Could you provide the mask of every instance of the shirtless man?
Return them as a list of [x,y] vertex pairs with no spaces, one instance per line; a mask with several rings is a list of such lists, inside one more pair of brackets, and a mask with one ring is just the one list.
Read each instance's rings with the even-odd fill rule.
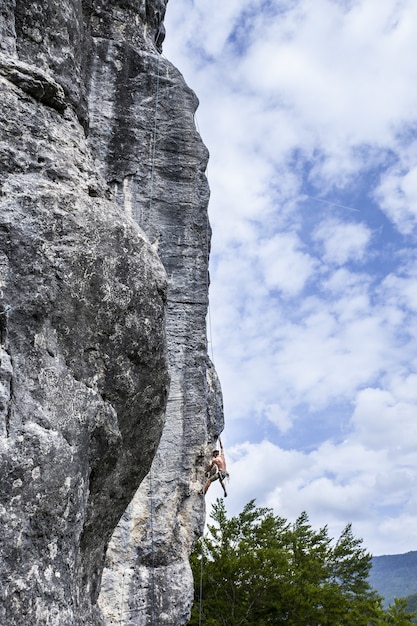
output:
[[224,481],[227,476],[226,464],[224,452],[221,440],[219,437],[220,450],[213,450],[213,456],[212,461],[206,470],[206,474],[208,478],[204,488],[203,493],[205,495],[209,488],[212,482],[219,480],[224,492],[224,497],[227,497],[226,489],[223,481]]

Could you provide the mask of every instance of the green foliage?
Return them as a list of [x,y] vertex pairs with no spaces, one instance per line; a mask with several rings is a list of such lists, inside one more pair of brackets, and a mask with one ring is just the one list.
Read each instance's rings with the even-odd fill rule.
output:
[[415,617],[411,619],[411,620],[413,624],[417,624],[417,593],[412,595],[411,595],[406,598],[407,603],[406,608],[408,612],[412,613],[416,616]]
[[417,593],[407,597],[407,606],[408,610],[413,611],[417,611]]
[[415,623],[413,620],[416,617],[417,613],[409,611],[407,604],[407,599],[403,598],[395,598],[392,604],[391,603],[386,611],[382,611],[382,615],[378,624],[389,626],[409,626]]
[[255,507],[254,501],[249,502],[238,516],[227,518],[223,500],[216,500],[211,515],[214,524],[208,525],[208,533],[197,545],[191,557],[191,562],[195,583],[195,600],[189,626],[265,626],[282,624],[286,626],[411,626],[404,602],[398,600],[384,612],[381,598],[370,586],[368,578],[372,557],[362,546],[362,541],[354,537],[349,524],[335,543],[329,536],[327,526],[316,531],[310,526],[307,514],[303,512],[293,525],[285,519],[274,515],[271,509]]

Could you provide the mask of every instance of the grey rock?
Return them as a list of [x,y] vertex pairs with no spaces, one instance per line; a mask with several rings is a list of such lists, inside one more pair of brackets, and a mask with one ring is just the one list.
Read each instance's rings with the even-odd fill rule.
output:
[[[0,365],[0,523],[1,625],[102,623],[96,605],[106,547],[115,525],[147,472],[161,436],[169,380],[165,336],[166,273],[156,253],[138,226],[106,197],[106,183],[97,175],[81,125],[70,106],[64,116],[8,74],[23,65],[12,60],[9,69],[3,60],[0,82],[2,109],[0,125],[1,166],[0,175],[1,360]],[[25,75],[40,75],[36,68]]]
[[204,500],[200,494],[209,447],[223,428],[222,396],[219,383],[207,355],[206,322],[209,283],[208,268],[210,238],[211,234],[207,216],[209,193],[205,172],[208,154],[195,127],[194,116],[198,101],[193,91],[188,88],[181,74],[164,58],[155,53],[151,44],[139,49],[140,29],[128,44],[107,36],[116,30],[106,23],[106,33],[96,30],[93,44],[96,62],[92,66],[89,99],[90,123],[89,142],[100,171],[111,187],[120,206],[140,224],[156,248],[168,274],[167,336],[171,382],[164,432],[150,473],[140,488],[114,535],[107,554],[107,562],[99,601],[108,623],[178,625],[187,623],[193,595],[192,579],[188,558],[195,541],[202,532],[205,515]]
[[200,494],[209,447],[223,428],[221,389],[207,352],[206,326],[210,229],[207,217],[208,187],[204,172],[209,157],[193,122],[198,100],[179,72],[160,53],[166,0],[71,0],[28,4],[20,0],[0,0],[0,90],[2,106],[0,125],[0,519],[0,625],[186,624],[192,600],[192,582],[188,556],[204,524],[204,501]]
[[42,103],[49,105],[62,113],[66,107],[66,102],[63,88],[52,78],[46,73],[28,64],[12,58],[0,54],[0,74]]

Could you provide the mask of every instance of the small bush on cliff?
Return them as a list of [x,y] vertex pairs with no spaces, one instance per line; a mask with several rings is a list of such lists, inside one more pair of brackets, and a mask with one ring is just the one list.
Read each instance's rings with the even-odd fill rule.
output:
[[362,540],[355,538],[349,524],[335,542],[329,537],[327,526],[316,531],[310,526],[307,514],[303,512],[293,525],[285,519],[274,515],[271,509],[255,507],[254,501],[249,502],[238,516],[227,518],[223,500],[217,500],[210,515],[215,524],[208,525],[208,533],[197,545],[191,557],[191,562],[195,583],[195,597],[190,626],[262,626],[284,624],[288,626],[412,626],[404,604],[397,602],[384,612],[381,597],[370,587],[368,576],[371,565],[371,556],[362,546]]

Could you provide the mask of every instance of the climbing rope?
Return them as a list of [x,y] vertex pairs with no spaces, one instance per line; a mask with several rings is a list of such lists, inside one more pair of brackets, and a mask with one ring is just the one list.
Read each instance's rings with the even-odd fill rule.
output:
[[152,465],[149,474],[149,520],[150,530],[151,552],[151,579],[150,584],[151,614],[151,626],[155,626],[156,623],[155,618],[155,603],[155,562],[154,539],[154,516],[153,495],[152,472]]
[[214,353],[212,335],[213,337],[212,333],[211,314],[210,303],[208,303],[208,320],[209,334],[209,338],[208,343],[210,344],[211,358],[212,363],[214,364]]
[[155,110],[154,115],[153,136],[152,140],[151,161],[151,173],[150,184],[149,201],[149,205],[148,224],[150,224],[150,218],[152,210],[153,204],[154,181],[155,171],[156,145],[158,113],[159,98],[160,76],[160,65],[161,55],[158,55],[157,74],[156,84],[155,99]]
[[[149,528],[151,551],[150,595],[149,598],[151,607],[150,614],[150,626],[156,626],[155,569],[154,532],[154,513],[153,498],[152,465],[148,475],[149,485]],[[161,55],[158,53],[158,59],[156,77],[155,100],[154,122],[152,131],[151,156],[151,168],[149,198],[149,212],[147,222],[149,227],[153,201],[153,193],[155,169],[156,147],[157,127],[159,96]],[[119,622],[121,626],[125,623],[125,613],[131,614],[137,611],[146,610],[146,604],[142,607],[135,609],[125,609],[125,598],[126,594],[125,590],[126,584],[125,580],[127,569],[126,564],[123,573]],[[130,553],[132,548],[130,546],[130,526],[132,510],[130,502],[126,512],[128,520],[126,536],[125,546],[126,561],[130,561]],[[143,218],[141,226],[146,230]]]
[[201,554],[200,567],[200,576],[199,597],[199,626],[201,626],[202,620],[202,606],[203,586],[203,554]]
[[[151,554],[151,578],[150,582],[151,618],[151,626],[156,626],[156,621],[155,617],[156,613],[155,580],[155,561],[154,538],[154,514],[153,491],[152,464],[149,473],[149,520],[150,532]],[[149,207],[148,224],[150,225],[150,220],[152,211],[153,203],[154,180],[155,172],[156,146],[158,112],[159,98],[160,76],[161,55],[158,54],[157,74],[155,98],[155,105],[153,135],[151,161],[151,177],[150,184]]]
[[[127,523],[126,521],[125,542],[124,550],[126,555],[129,555],[130,551],[130,546],[129,548],[130,540],[130,531],[131,509],[131,504],[130,502],[127,508],[123,517],[126,517]],[[125,566],[123,570],[122,585],[121,596],[119,618],[119,622],[121,626],[122,626],[124,621],[125,587],[126,585],[125,580],[127,568]]]
[[[206,276],[206,285],[208,301],[207,311],[208,327],[208,343],[210,346],[211,360],[214,365],[214,358],[213,339],[211,317],[210,299],[208,295],[209,293],[209,273],[210,251],[210,244],[209,240],[210,224],[209,220],[208,211],[207,212],[206,235],[206,261],[207,265]],[[195,118],[196,128],[200,134],[197,118],[195,114]],[[206,170],[206,176],[208,179],[208,164]]]

